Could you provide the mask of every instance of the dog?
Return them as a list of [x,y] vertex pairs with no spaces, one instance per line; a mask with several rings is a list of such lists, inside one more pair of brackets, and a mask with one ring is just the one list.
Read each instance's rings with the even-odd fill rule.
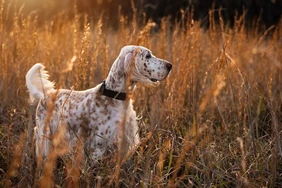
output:
[[[26,83],[30,96],[30,100],[38,103],[35,116],[36,126],[34,131],[36,144],[36,157],[40,156],[47,157],[52,145],[51,139],[61,125],[66,125],[65,140],[71,147],[75,147],[79,139],[84,136],[84,147],[87,148],[88,156],[94,160],[102,156],[110,148],[116,145],[123,138],[123,146],[124,151],[129,151],[140,142],[136,117],[136,113],[133,108],[132,102],[128,95],[132,93],[137,83],[142,83],[151,85],[165,79],[172,69],[172,64],[165,60],[155,57],[150,50],[144,47],[130,45],[122,48],[119,55],[112,65],[107,77],[102,83],[91,89],[80,91],[61,89],[56,90],[53,82],[48,80],[49,76],[43,65],[39,63],[35,64],[26,74]],[[50,118],[47,118],[48,114],[48,110],[53,112]],[[53,102],[53,109],[47,106]],[[123,130],[123,137],[119,134]]]

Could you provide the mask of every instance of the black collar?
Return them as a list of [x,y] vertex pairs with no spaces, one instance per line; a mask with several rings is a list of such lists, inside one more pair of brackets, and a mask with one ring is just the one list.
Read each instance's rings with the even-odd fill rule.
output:
[[104,80],[101,86],[99,92],[100,90],[101,94],[110,98],[111,98],[124,101],[126,100],[126,93],[117,92],[112,90],[106,89],[106,85]]

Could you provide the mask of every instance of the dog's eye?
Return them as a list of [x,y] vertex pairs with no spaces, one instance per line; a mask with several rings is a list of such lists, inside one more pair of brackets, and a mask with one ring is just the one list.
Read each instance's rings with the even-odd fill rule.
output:
[[151,54],[149,53],[144,57],[147,59],[151,58]]

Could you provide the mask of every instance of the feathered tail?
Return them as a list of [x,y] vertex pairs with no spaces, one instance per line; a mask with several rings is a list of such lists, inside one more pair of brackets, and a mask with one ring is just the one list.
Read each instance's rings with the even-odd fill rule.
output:
[[42,98],[47,94],[55,90],[54,87],[54,83],[48,80],[49,76],[47,71],[43,68],[45,68],[42,64],[38,63],[37,63],[27,72],[26,77],[26,84],[30,94],[30,98],[31,102],[33,102],[37,101]]

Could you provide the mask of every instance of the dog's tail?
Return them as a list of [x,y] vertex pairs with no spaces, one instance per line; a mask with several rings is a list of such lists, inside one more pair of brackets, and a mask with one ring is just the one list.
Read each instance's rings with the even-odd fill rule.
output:
[[31,102],[33,102],[37,101],[42,98],[47,94],[55,90],[54,87],[54,83],[48,80],[49,76],[47,71],[43,68],[45,68],[42,64],[38,63],[37,63],[27,72],[26,77],[26,84],[30,94],[30,98]]

